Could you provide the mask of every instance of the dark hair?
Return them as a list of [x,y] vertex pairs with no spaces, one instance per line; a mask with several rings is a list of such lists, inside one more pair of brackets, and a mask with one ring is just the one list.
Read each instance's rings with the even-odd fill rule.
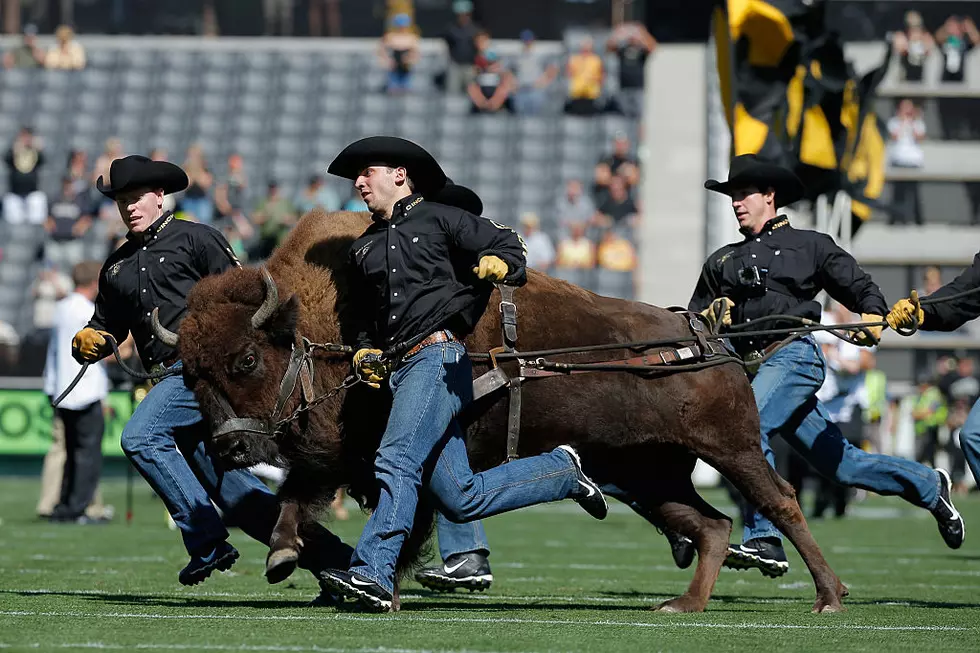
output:
[[101,269],[101,265],[98,261],[93,260],[83,261],[72,267],[72,279],[76,288],[90,285],[98,281]]

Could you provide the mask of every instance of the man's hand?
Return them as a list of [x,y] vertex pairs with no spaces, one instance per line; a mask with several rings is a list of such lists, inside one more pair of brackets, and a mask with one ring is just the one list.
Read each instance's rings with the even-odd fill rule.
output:
[[[869,326],[857,331],[852,339],[855,344],[871,347],[879,343],[884,326]],[[882,316],[875,314],[871,314],[861,313],[861,320],[864,322],[882,322]]]
[[493,255],[482,256],[479,262],[479,266],[473,268],[473,271],[479,278],[495,282],[503,280],[507,276],[508,270],[508,265],[500,258]]
[[107,340],[112,335],[104,331],[98,331],[90,327],[86,327],[75,334],[72,341],[72,355],[75,360],[81,364],[88,363],[94,363],[106,356],[111,350]]
[[[357,375],[371,387],[376,389],[380,388],[380,382],[384,380],[384,376],[386,372],[384,365],[380,359],[383,353],[380,349],[362,348],[355,353],[353,359],[353,367]],[[372,357],[365,361],[364,359],[369,356]]]
[[707,318],[712,332],[717,330],[718,315],[721,314],[721,324],[724,326],[731,326],[732,322],[731,311],[735,304],[729,297],[722,297],[713,301],[701,314]]
[[889,326],[894,330],[901,328],[910,328],[923,323],[925,318],[924,312],[918,302],[917,291],[912,291],[912,298],[904,298],[895,303],[888,314],[885,319]]

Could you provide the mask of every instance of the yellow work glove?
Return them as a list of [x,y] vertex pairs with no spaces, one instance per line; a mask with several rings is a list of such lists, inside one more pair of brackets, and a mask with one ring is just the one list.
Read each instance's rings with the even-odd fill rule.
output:
[[482,256],[479,262],[479,266],[473,268],[473,272],[481,279],[485,279],[494,282],[503,280],[506,276],[508,272],[508,265],[500,258],[493,255]]
[[[881,334],[883,330],[884,326],[870,326],[856,332],[852,339],[855,344],[866,346],[875,346],[880,340]],[[861,318],[862,322],[881,322],[883,318],[879,315],[862,313]]]
[[729,297],[722,297],[713,301],[708,308],[701,312],[707,319],[712,331],[717,331],[717,315],[721,311],[721,322],[723,326],[731,326],[732,322],[731,311],[735,304]]
[[75,334],[72,341],[72,357],[81,364],[96,362],[106,356],[112,350],[107,340],[112,335],[107,332],[96,330],[87,326]]
[[885,319],[890,327],[894,330],[900,328],[910,328],[923,323],[925,318],[924,312],[922,308],[908,298],[903,298],[894,304]]
[[383,353],[380,349],[362,348],[355,353],[353,359],[353,366],[355,373],[371,387],[376,389],[380,387],[380,382],[384,380],[385,369],[383,363],[379,360],[362,362],[365,356],[374,355],[380,357]]

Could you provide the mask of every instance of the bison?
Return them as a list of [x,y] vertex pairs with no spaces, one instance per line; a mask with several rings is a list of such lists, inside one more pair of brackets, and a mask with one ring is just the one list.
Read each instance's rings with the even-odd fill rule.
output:
[[[311,374],[305,382],[286,384],[283,405],[277,406],[281,383],[295,353],[303,351],[304,341],[339,344],[347,278],[345,266],[350,245],[371,223],[367,213],[313,211],[304,217],[261,269],[241,268],[203,279],[191,292],[179,335],[158,330],[159,335],[179,342],[186,384],[194,390],[206,418],[218,432],[210,445],[227,467],[246,467],[262,461],[286,461],[290,470],[279,491],[283,511],[270,545],[266,576],[274,583],[291,573],[302,544],[301,527],[343,486],[368,509],[377,496],[372,460],[385,426],[388,395],[360,384],[337,391],[350,372],[350,358],[336,347],[313,349]],[[847,590],[829,566],[810,533],[791,487],[768,466],[759,444],[759,419],[750,383],[741,365],[728,364],[645,379],[633,373],[615,372],[543,378],[524,385],[519,453],[531,456],[571,442],[581,454],[588,474],[600,484],[614,485],[670,529],[694,540],[699,558],[692,582],[684,594],[660,605],[659,610],[687,612],[704,610],[727,552],[732,521],[699,496],[690,478],[698,457],[720,471],[792,541],[811,571],[816,587],[815,611],[840,611]],[[527,284],[517,290],[520,349],[531,350],[691,336],[688,320],[671,311],[642,303],[606,298],[529,269]],[[500,391],[474,403],[466,415],[467,447],[474,470],[504,462],[508,395]],[[465,343],[470,352],[487,352],[501,343],[499,312],[489,309]],[[399,568],[411,562],[430,530],[433,508],[422,503]],[[272,434],[275,420],[296,410],[303,392],[292,385],[312,385],[312,394],[337,393]],[[565,362],[623,359],[623,350],[565,356]],[[475,376],[489,368],[474,361]]]

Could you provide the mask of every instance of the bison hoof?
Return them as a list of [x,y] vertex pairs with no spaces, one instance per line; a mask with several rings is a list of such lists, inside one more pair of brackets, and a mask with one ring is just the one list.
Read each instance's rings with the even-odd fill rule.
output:
[[299,552],[294,549],[280,549],[270,552],[267,561],[265,575],[269,584],[274,584],[281,582],[290,576],[296,568],[299,560]]
[[840,600],[836,599],[828,600],[818,599],[815,603],[812,610],[813,613],[832,613],[843,612],[845,609]]
[[651,609],[654,611],[669,613],[680,613],[703,612],[704,606],[690,597],[682,596],[677,598],[667,601]]

